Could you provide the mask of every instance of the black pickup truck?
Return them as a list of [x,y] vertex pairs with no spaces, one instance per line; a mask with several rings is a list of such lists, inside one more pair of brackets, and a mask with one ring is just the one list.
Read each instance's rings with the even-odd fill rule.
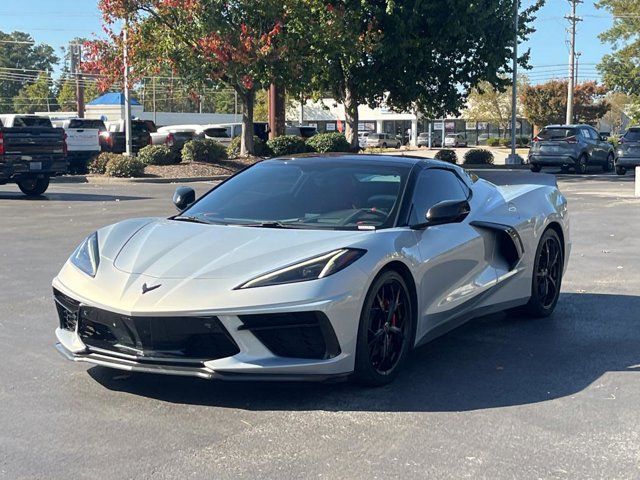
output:
[[65,174],[68,169],[65,133],[62,128],[53,128],[49,118],[33,115],[0,115],[0,184],[16,183],[22,192],[29,196],[37,196],[42,194],[48,189],[50,177]]
[[[101,150],[114,153],[123,153],[126,151],[125,130],[124,120],[109,122],[107,126],[107,131],[100,133]],[[132,120],[132,153],[136,153],[142,148],[148,145],[152,144],[151,137],[147,124],[141,120]]]

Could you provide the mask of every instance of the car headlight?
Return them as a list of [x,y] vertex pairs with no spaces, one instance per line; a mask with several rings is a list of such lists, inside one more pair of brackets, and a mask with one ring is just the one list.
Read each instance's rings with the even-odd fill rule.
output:
[[617,151],[617,155],[619,155],[619,156],[624,154],[624,151],[622,149],[618,149]]
[[88,275],[92,277],[95,277],[99,263],[99,253],[97,232],[95,232],[88,236],[76,249],[72,254],[70,258],[71,263]]
[[349,266],[365,254],[367,250],[345,248],[326,253],[262,275],[251,280],[237,287],[239,289],[268,286],[308,281],[323,278],[338,272]]

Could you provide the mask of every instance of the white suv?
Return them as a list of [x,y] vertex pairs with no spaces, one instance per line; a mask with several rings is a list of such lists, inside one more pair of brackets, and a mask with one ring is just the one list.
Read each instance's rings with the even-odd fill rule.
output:
[[386,133],[370,133],[366,138],[366,147],[374,147],[385,148],[389,147],[400,148],[401,142],[394,136],[390,134]]

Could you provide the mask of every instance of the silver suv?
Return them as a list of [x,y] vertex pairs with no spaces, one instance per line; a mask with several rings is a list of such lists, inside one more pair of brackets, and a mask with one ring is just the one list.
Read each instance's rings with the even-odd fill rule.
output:
[[620,140],[617,150],[616,163],[616,173],[619,175],[624,175],[629,168],[640,166],[640,127],[631,127]]
[[596,165],[600,166],[604,172],[612,171],[614,164],[614,153],[613,146],[592,127],[588,125],[550,125],[541,130],[539,134],[534,138],[528,157],[531,170],[538,173],[545,166],[552,166],[561,167],[563,172],[573,168],[575,173],[586,174],[589,166]]

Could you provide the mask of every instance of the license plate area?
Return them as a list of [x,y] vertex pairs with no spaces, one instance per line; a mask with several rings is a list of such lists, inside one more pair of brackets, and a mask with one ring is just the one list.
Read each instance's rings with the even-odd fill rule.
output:
[[42,169],[42,162],[33,162],[33,161],[29,163],[29,170],[32,171],[41,171]]

